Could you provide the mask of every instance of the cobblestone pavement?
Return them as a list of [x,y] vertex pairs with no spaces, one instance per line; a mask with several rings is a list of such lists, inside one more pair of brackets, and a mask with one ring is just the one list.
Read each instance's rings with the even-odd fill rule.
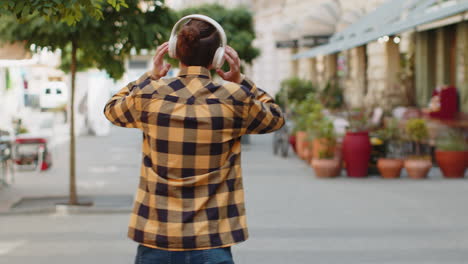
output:
[[[271,155],[271,136],[253,136],[251,145],[244,149],[243,158],[247,208],[250,239],[246,242],[233,247],[236,264],[284,264],[339,263],[363,264],[372,263],[425,264],[468,263],[468,180],[445,180],[435,176],[423,181],[404,179],[387,181],[374,177],[366,179],[350,179],[343,177],[331,180],[322,180],[314,177],[310,168],[295,158],[282,159]],[[128,213],[113,214],[59,215],[55,214],[0,216],[0,263],[18,264],[33,263],[81,263],[132,263],[136,245],[125,237]],[[84,195],[102,194],[117,195],[132,195],[137,185],[140,134],[132,130],[114,129],[111,136],[103,138],[79,138],[79,192]],[[38,177],[44,181],[44,185],[35,185],[45,189],[49,180],[56,181],[56,185],[47,187],[57,195],[66,193],[66,165],[59,162],[53,171],[40,175],[22,176],[27,177]],[[60,152],[58,160],[66,161],[66,152]],[[30,186],[22,190],[33,190],[33,180]]]

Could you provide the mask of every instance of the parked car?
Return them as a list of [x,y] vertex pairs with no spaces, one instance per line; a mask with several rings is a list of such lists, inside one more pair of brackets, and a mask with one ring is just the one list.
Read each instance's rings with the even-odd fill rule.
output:
[[59,81],[51,81],[46,84],[41,90],[40,97],[40,107],[42,111],[46,111],[46,110],[58,108],[66,104],[68,100],[68,89],[65,82]]

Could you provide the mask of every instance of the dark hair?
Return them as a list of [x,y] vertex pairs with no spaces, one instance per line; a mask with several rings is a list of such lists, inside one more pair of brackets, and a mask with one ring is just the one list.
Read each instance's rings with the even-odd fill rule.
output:
[[188,66],[199,66],[208,67],[212,62],[215,53],[220,44],[220,35],[214,26],[207,22],[195,19],[191,19],[189,22],[182,26],[182,27],[178,34],[176,52],[177,56],[182,63]]

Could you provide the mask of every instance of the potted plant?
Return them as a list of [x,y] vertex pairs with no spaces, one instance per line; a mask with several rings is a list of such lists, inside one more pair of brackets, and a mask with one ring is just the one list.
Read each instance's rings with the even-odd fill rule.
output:
[[[330,147],[335,148],[336,142],[336,137],[331,134],[335,132],[334,131],[333,123],[327,120],[323,112],[324,109],[322,104],[318,101],[312,102],[311,100],[309,107],[309,111],[307,115],[305,120],[307,133],[309,137],[309,144],[308,148],[309,154],[309,161],[319,158],[321,152],[328,152]],[[329,140],[334,141],[330,144]]]
[[366,177],[368,174],[369,163],[371,152],[371,147],[369,135],[367,118],[368,114],[365,110],[348,111],[348,119],[349,125],[343,141],[343,156],[345,163],[348,177]]
[[385,152],[385,157],[379,158],[377,161],[377,167],[383,179],[395,179],[400,177],[404,164],[402,157],[402,146],[400,129],[398,125],[398,121],[395,119],[390,119],[385,123],[385,127],[378,133],[380,137],[384,140]]
[[320,131],[315,131],[316,135],[321,138],[318,139],[321,145],[321,148],[319,152],[318,157],[312,159],[311,165],[314,170],[316,176],[320,178],[330,178],[339,176],[341,171],[341,160],[337,158],[336,151],[336,146],[337,138],[334,129],[333,123],[327,120],[323,120],[316,126],[320,128]]
[[426,178],[429,171],[432,167],[432,162],[430,156],[423,155],[422,150],[422,144],[428,140],[429,134],[426,122],[424,119],[418,119],[417,118],[408,120],[405,126],[405,130],[407,135],[409,139],[413,144],[415,150],[413,155],[407,158],[404,163],[404,166],[407,171],[410,178],[415,179],[421,179]]
[[309,97],[307,96],[315,93],[315,88],[311,82],[297,77],[292,77],[282,81],[280,90],[276,95],[275,101],[284,109],[292,110],[293,114],[293,118],[295,125],[293,132],[290,136],[289,141],[295,151],[299,157],[303,158],[308,145],[304,119],[307,112],[307,105],[303,101]]
[[302,159],[309,161],[310,152],[309,148],[310,144],[309,139],[307,133],[308,126],[310,122],[310,115],[316,111],[317,105],[317,100],[314,93],[309,93],[303,100],[294,104],[294,117],[296,136],[296,148],[298,156]]
[[452,129],[450,129],[443,135],[437,138],[436,147],[436,160],[445,178],[463,178],[468,164],[468,145],[462,132]]

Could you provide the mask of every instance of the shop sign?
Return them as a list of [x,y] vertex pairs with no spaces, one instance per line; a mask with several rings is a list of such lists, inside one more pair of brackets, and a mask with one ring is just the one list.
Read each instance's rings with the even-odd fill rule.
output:
[[279,48],[298,48],[298,40],[287,40],[285,41],[277,41],[276,43],[276,47]]
[[329,43],[329,40],[331,36],[327,35],[324,35],[320,36],[304,36],[301,41],[301,46],[303,47],[307,47],[309,48],[327,44]]

